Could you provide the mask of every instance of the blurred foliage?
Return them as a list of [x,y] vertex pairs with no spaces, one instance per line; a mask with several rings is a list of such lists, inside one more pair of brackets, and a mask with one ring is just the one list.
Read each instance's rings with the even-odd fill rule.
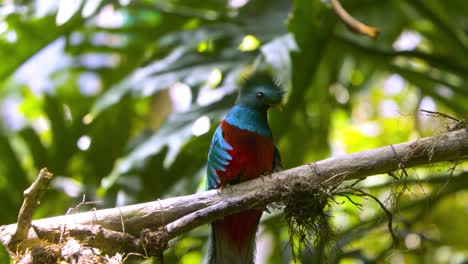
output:
[[[44,198],[36,217],[60,215],[78,203],[84,195],[100,209],[202,191],[207,151],[212,132],[235,99],[237,78],[245,66],[252,64],[269,64],[288,92],[285,112],[270,112],[271,125],[286,168],[335,155],[401,142],[442,132],[450,125],[447,120],[421,115],[420,109],[443,112],[459,118],[466,118],[468,111],[468,3],[464,0],[441,1],[433,0],[341,0],[343,5],[355,18],[382,30],[376,41],[354,34],[340,23],[326,2],[318,0],[270,1],[251,0],[209,1],[171,0],[156,1],[143,0],[9,1],[0,6],[0,97],[2,120],[0,131],[0,174],[1,224],[14,223],[22,199],[21,195],[42,166],[57,174],[53,188]],[[338,234],[331,246],[331,261],[338,263],[460,263],[468,261],[468,227],[465,223],[468,216],[467,163],[459,164],[451,177],[447,172],[454,164],[449,164],[410,171],[407,192],[401,197],[395,217],[401,242],[397,248],[392,248],[384,217],[376,203],[355,197],[365,210],[360,210],[349,201],[329,209]],[[259,263],[289,263],[291,259],[287,230],[281,213],[265,214],[259,238]],[[166,253],[167,263],[200,263],[209,228],[202,227],[184,236]],[[383,200],[387,200],[393,187],[391,178],[382,175],[370,178],[359,186]],[[324,249],[321,243],[301,253],[301,263],[320,263],[317,257]],[[7,258],[0,248],[0,260]]]

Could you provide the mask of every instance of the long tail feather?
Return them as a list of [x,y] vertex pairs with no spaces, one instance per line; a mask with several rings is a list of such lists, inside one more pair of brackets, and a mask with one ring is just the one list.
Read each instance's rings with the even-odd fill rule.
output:
[[225,217],[224,219],[216,221],[212,225],[212,231],[209,244],[208,264],[253,264],[255,261],[255,237],[260,217],[263,212],[256,210],[249,210],[244,212]]

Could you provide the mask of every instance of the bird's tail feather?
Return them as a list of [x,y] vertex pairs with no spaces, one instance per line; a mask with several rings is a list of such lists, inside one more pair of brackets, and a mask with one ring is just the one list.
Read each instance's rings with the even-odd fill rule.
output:
[[228,216],[223,219],[216,221],[212,224],[212,230],[209,243],[209,249],[207,263],[210,264],[253,264],[255,259],[255,237],[262,211],[256,210],[249,210],[240,213]]

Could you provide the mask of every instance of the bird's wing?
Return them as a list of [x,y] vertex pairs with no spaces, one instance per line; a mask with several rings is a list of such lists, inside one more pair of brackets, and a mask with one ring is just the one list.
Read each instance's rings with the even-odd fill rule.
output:
[[216,130],[213,136],[208,155],[207,176],[207,182],[206,189],[208,190],[217,188],[220,181],[219,177],[216,171],[225,171],[227,166],[232,158],[227,151],[232,150],[232,147],[225,141],[222,130],[221,125],[219,125]]
[[278,172],[282,170],[282,163],[281,159],[280,154],[276,146],[274,148],[273,168],[273,172]]

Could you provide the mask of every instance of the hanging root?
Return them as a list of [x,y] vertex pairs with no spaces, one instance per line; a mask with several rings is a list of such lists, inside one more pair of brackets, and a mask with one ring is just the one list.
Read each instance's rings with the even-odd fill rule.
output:
[[[304,253],[304,249],[309,249],[313,250],[315,257],[320,260],[320,263],[327,263],[332,259],[330,258],[331,250],[330,246],[335,237],[335,231],[330,221],[330,216],[327,212],[327,208],[334,204],[343,204],[335,200],[336,195],[344,197],[358,208],[361,209],[362,205],[351,198],[353,196],[367,198],[371,198],[378,203],[386,215],[388,220],[388,230],[392,238],[394,247],[398,244],[398,238],[395,233],[393,225],[393,215],[379,199],[372,195],[354,187],[360,180],[350,185],[340,186],[342,181],[339,181],[332,186],[323,187],[303,180],[298,180],[285,186],[278,186],[283,192],[284,215],[289,228],[290,241],[293,259],[296,263],[300,254]],[[393,204],[395,207],[406,188],[405,182],[407,173],[403,165],[394,175],[403,187],[392,189]]]
[[[334,235],[334,231],[329,221],[329,216],[324,209],[329,205],[331,196],[330,190],[315,186],[307,182],[301,181],[297,181],[292,184],[293,188],[287,195],[285,195],[283,201],[285,206],[284,211],[284,215],[289,228],[290,242],[294,261],[296,261],[299,254],[305,249],[311,246],[315,246],[318,249],[317,252],[328,251],[328,246],[333,239]],[[325,261],[325,255],[321,257]]]
[[154,231],[149,229],[145,229],[141,232],[140,236],[144,249],[146,255],[156,257],[157,263],[163,263],[163,254],[164,250],[168,248],[169,234],[165,228],[160,228]]

